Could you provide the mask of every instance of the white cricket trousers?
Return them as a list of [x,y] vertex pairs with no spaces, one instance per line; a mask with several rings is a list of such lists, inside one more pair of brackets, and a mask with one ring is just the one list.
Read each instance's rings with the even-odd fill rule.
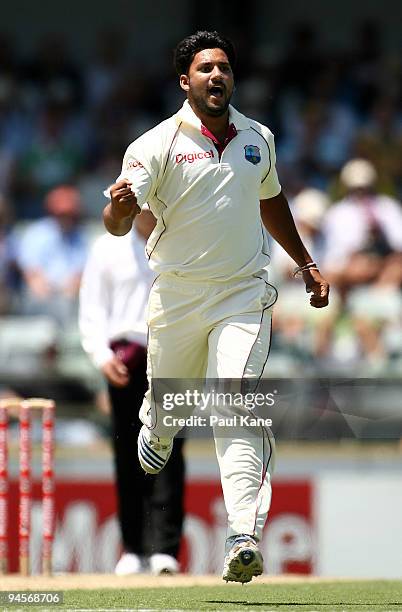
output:
[[[164,425],[166,410],[157,402],[152,401],[152,379],[254,379],[257,385],[267,360],[270,348],[272,307],[277,297],[276,289],[267,283],[262,271],[261,275],[230,283],[203,283],[181,279],[174,275],[163,274],[156,279],[150,293],[148,316],[149,333],[148,342],[148,372],[149,388],[140,411],[140,419],[160,438],[173,438],[181,428]],[[215,447],[220,470],[223,493],[228,517],[228,537],[242,533],[249,534],[260,540],[271,502],[271,476],[274,464],[275,447],[272,432],[264,426],[237,426],[214,427]],[[183,410],[174,408],[169,414],[183,416]]]

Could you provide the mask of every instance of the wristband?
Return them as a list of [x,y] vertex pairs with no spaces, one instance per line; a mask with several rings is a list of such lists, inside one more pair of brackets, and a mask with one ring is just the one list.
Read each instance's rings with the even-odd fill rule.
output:
[[318,271],[318,266],[316,262],[311,262],[302,266],[296,267],[293,272],[293,277],[295,277],[299,274],[305,272],[303,271],[316,270]]

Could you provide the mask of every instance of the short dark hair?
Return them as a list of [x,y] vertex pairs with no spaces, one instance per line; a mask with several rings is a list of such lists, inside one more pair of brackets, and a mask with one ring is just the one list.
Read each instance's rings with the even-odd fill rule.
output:
[[176,47],[174,51],[174,66],[178,75],[187,74],[195,55],[201,50],[217,48],[222,49],[226,54],[233,70],[236,60],[236,53],[234,45],[231,40],[220,34],[216,31],[197,31],[197,32],[183,39]]

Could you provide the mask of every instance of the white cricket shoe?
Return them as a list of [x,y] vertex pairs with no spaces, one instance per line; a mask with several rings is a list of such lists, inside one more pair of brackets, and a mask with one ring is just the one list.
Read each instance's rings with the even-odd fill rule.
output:
[[166,464],[171,454],[173,446],[173,440],[168,438],[159,438],[152,433],[145,425],[143,425],[138,436],[138,459],[143,470],[147,473],[152,474],[156,474],[160,472]]
[[123,576],[140,573],[142,568],[141,565],[141,561],[139,556],[133,553],[123,553],[115,568],[115,574],[119,576]]
[[254,576],[262,575],[263,569],[263,559],[256,542],[252,536],[245,534],[229,537],[226,542],[226,553],[222,577],[226,582],[230,581],[243,583],[250,582]]
[[167,574],[172,575],[179,573],[180,569],[179,565],[177,561],[173,556],[166,554],[156,553],[151,556],[149,560],[150,568],[151,573],[155,575]]

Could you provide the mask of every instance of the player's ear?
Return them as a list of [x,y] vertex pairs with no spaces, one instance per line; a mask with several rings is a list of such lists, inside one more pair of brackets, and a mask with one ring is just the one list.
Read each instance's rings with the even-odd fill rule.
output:
[[184,74],[180,75],[180,86],[185,92],[189,91],[189,79],[188,75]]

